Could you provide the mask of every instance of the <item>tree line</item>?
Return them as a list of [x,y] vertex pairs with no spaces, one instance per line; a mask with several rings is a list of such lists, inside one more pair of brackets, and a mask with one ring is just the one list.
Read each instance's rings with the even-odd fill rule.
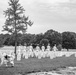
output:
[[[54,30],[50,29],[51,30],[47,30],[43,35],[43,33],[37,34],[26,34],[28,33],[24,34],[19,33],[17,36],[17,47],[19,44],[24,45],[25,43],[29,46],[31,44],[34,46],[32,47],[36,47],[36,46],[38,43],[41,47],[44,43],[45,47],[48,45],[49,42],[51,47],[53,47],[56,43],[57,47],[61,48],[62,46],[62,48],[71,49],[76,49],[76,33],[72,32],[68,32],[70,31],[66,32],[60,33]],[[0,46],[15,46],[15,35],[13,34],[0,34]]]

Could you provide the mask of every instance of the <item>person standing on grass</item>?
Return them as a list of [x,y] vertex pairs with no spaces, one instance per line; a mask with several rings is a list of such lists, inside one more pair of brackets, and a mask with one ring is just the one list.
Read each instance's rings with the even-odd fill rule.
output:
[[37,44],[36,49],[36,51],[39,51],[40,49],[39,44]]
[[49,57],[49,53],[51,49],[50,44],[48,44],[46,50],[46,57]]
[[15,53],[13,51],[10,56],[9,61],[11,64],[13,68],[14,66],[14,65]]
[[25,42],[23,49],[23,58],[28,59],[28,57],[27,46]]
[[58,50],[56,46],[56,43],[53,48],[53,51],[57,51]]
[[33,48],[32,43],[29,47],[29,53],[31,57],[35,56],[33,54]]
[[20,61],[21,59],[21,44],[19,44],[19,46],[17,50],[17,61]]
[[23,59],[25,57],[26,53],[26,48],[27,50],[26,44],[26,42],[23,47],[23,52],[22,50]]
[[52,52],[53,59],[54,58],[58,56],[58,51],[57,53],[58,50],[56,46],[56,43],[53,47],[53,51],[55,52]]
[[44,53],[45,49],[44,43],[41,48],[42,52],[41,54],[44,59],[45,56],[45,51]]
[[44,43],[41,48],[41,49],[44,53],[45,49]]
[[35,52],[35,55],[37,58],[40,50],[39,44],[37,44]]
[[48,43],[47,48],[46,50],[49,51],[51,50],[50,43],[49,45]]

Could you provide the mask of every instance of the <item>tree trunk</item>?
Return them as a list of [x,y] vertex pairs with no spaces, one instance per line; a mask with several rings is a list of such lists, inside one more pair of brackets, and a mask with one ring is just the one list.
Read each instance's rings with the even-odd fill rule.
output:
[[[16,54],[17,50],[16,52],[17,48],[17,35],[16,24],[16,14],[14,14],[15,22],[15,56]],[[15,10],[15,12],[16,12],[16,11]]]
[[16,25],[16,19],[15,22],[15,56],[16,54],[17,50],[16,52],[17,48],[17,36]]
[[15,53],[16,55],[17,47],[17,40],[15,40]]
[[17,48],[17,31],[15,29],[15,54],[16,56]]

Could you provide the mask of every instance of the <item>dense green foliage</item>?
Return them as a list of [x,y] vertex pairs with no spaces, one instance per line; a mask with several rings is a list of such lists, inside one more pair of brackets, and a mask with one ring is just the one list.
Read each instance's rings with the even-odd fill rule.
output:
[[[17,44],[18,46],[20,42],[23,46],[25,42],[27,45],[33,44],[35,46],[38,44],[42,45],[43,44],[46,46],[49,42],[51,46],[54,46],[55,43],[60,51],[62,47],[68,49],[76,49],[76,33],[72,32],[66,32],[60,33],[56,31],[52,30],[49,30],[43,34],[42,33],[40,34],[23,34],[19,33],[18,36],[17,41],[18,39]],[[8,45],[13,45],[14,47],[15,43],[15,38],[13,34],[9,35],[10,34],[0,34],[0,46],[6,45],[10,46]]]
[[72,49],[75,49],[76,47],[76,33],[72,32],[63,32],[62,35],[62,44],[63,48],[70,49],[68,48]]

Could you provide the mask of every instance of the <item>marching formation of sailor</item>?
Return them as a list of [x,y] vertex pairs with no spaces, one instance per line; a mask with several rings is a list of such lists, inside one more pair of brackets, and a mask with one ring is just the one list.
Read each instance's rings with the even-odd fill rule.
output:
[[[62,51],[58,51],[56,44],[53,47],[50,46],[50,44],[47,45],[47,47],[45,48],[44,44],[41,46],[41,49],[40,47],[39,44],[37,44],[36,48],[33,48],[33,45],[32,44],[30,46],[28,46],[25,44],[22,51],[24,52],[17,54],[17,57],[18,59],[17,59],[19,61],[21,60],[21,57],[23,55],[23,58],[28,59],[29,57],[35,57],[38,58],[38,59],[45,58],[45,57],[50,57],[50,59],[52,59],[57,57],[60,57],[62,56],[65,55],[66,57],[69,57],[70,55],[74,54],[73,52],[67,52],[67,51],[65,52],[65,51],[62,52]],[[19,50],[21,50],[19,47]],[[19,46],[20,47],[20,46]],[[21,52],[21,51],[20,51]],[[76,54],[75,55],[76,55]]]
[[[38,57],[40,60],[42,56],[44,59],[47,55],[48,58],[50,56],[48,55],[51,49],[50,43],[49,45],[48,43],[46,50],[44,44],[41,46],[41,49],[38,43],[35,49],[34,49],[31,43],[30,47],[29,45],[28,47],[25,43],[22,50],[22,48],[20,44],[19,46],[16,53],[17,53],[17,61],[20,61],[22,56],[23,58],[28,59],[30,57]],[[57,49],[56,46],[56,44],[53,48],[54,51],[58,50]],[[55,50],[55,49],[56,49],[56,50]]]
[[14,60],[16,57],[17,61],[21,61],[21,58],[29,59],[27,58],[31,57],[35,57],[39,59],[43,58],[48,57],[51,59],[58,57],[60,57],[64,55],[67,57],[72,56],[70,55],[75,54],[75,58],[76,56],[76,52],[72,52],[62,51],[58,51],[57,46],[56,48],[56,43],[52,48],[49,43],[45,49],[44,43],[41,47],[41,49],[38,43],[37,45],[34,49],[32,44],[29,46],[28,47],[25,43],[23,47],[20,43],[18,47],[17,46],[16,56],[15,58],[15,54],[14,51],[9,53],[10,54],[5,53],[1,53],[0,51],[1,64],[0,65],[5,64],[7,66],[8,66],[8,62],[10,62],[11,66],[14,66]]

